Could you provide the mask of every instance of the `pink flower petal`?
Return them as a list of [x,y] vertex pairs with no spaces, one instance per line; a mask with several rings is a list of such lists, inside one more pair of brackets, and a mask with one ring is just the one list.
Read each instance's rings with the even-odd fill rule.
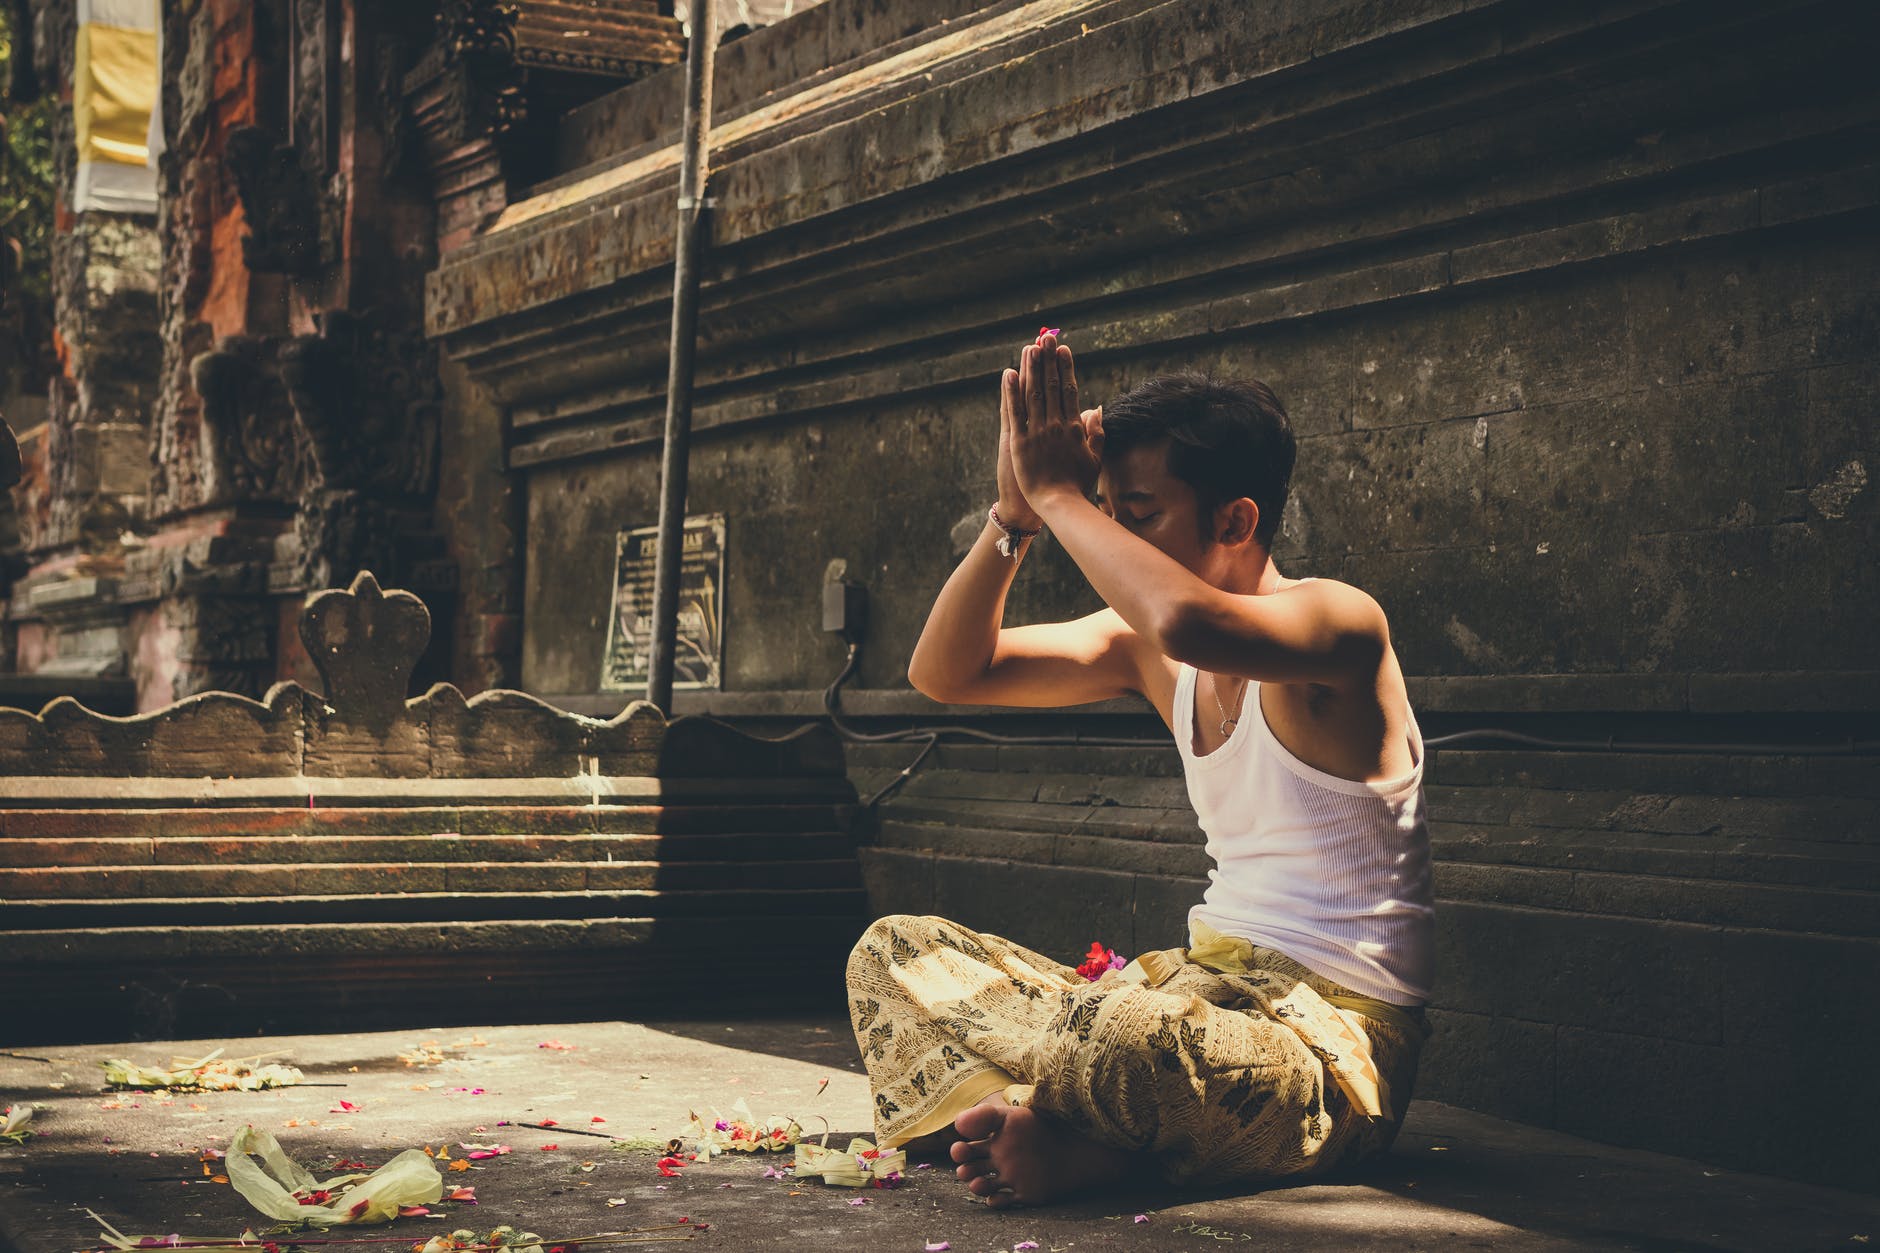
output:
[[927,1242],[924,1246],[926,1253],[944,1253],[951,1248],[950,1241],[941,1240]]
[[1147,1214],[1139,1214],[1134,1217],[1133,1222],[1140,1224],[1141,1223],[1147,1223],[1149,1220]]

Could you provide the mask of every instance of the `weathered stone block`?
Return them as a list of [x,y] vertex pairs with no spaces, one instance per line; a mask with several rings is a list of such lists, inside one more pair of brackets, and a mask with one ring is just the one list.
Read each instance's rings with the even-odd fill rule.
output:
[[1120,935],[1128,929],[1133,910],[1133,875],[1061,867],[1037,867],[1008,862],[936,856],[934,863],[934,912],[972,928],[1000,935],[1072,965],[1104,931]]
[[1806,433],[1800,420],[1805,389],[1798,372],[1702,382],[1523,410],[1491,419],[1487,429],[1486,481],[1489,534],[1497,543],[1597,548],[1608,544],[1617,518],[1633,533],[1767,526],[1796,518],[1799,505],[1793,486],[1802,480]]
[[1431,751],[1427,775],[1432,786],[1501,785],[1552,790],[1629,790],[1659,792],[1670,790],[1741,795],[1791,795],[1810,790],[1808,768],[1816,759],[1786,756],[1749,756],[1726,753],[1706,754],[1655,754],[1527,752],[1459,747]]
[[1002,859],[1041,865],[1051,864],[1057,837],[1049,833],[985,829],[953,824],[906,823],[885,819],[878,840],[878,846],[932,851],[944,856]]
[[[1490,545],[1487,549],[1455,549],[1414,552],[1357,552],[1345,558],[1340,576],[1374,595],[1391,619],[1394,644],[1405,671],[1426,674],[1610,671],[1619,667],[1622,643],[1619,625],[1629,599],[1635,595],[1632,583],[1610,577],[1611,562],[1603,554],[1582,550]],[[1493,594],[1471,595],[1461,589],[1493,587]]]
[[1206,886],[1205,878],[1174,877],[1161,874],[1137,874],[1134,883],[1134,919],[1132,946],[1135,953],[1184,946],[1188,943],[1188,914],[1191,908],[1201,902]]
[[1566,908],[1574,897],[1574,877],[1567,873],[1550,869],[1505,866],[1444,863],[1433,867],[1434,888],[1439,899],[1554,909]]
[[857,850],[868,903],[867,911],[871,918],[900,913],[924,915],[934,913],[934,854],[889,848],[864,847]]
[[[1701,1044],[1652,1036],[1562,1025],[1555,1041],[1557,1097],[1555,1126],[1570,1133],[1593,1136],[1611,1143],[1643,1146],[1713,1160],[1732,1153],[1724,1145],[1740,1138],[1740,1105],[1733,1099],[1705,1099],[1705,1094],[1735,1093],[1729,1050],[1716,1044]],[[1787,1117],[1801,1117],[1797,1107]]]
[[1295,480],[1299,486],[1297,508],[1288,512],[1287,526],[1321,561],[1331,554],[1378,549],[1418,549],[1474,546],[1484,541],[1483,492],[1487,458],[1476,444],[1473,418],[1357,431],[1302,441]]
[[1720,1041],[1725,1011],[1717,976],[1717,932],[1712,928],[1638,920],[1574,916],[1551,911],[1438,899],[1437,911],[1437,979],[1434,1003],[1442,1008],[1529,1021],[1555,1023],[1701,1043]]
[[1129,839],[1116,839],[1067,834],[1053,837],[1052,861],[1057,864],[1162,876],[1203,877],[1212,863],[1201,846],[1180,846]]
[[1555,1041],[1559,1029],[1551,1024],[1523,1022],[1451,1010],[1431,1010],[1428,1015],[1433,1034],[1423,1047],[1414,1097],[1458,1105],[1541,1126],[1554,1126],[1556,1109]]

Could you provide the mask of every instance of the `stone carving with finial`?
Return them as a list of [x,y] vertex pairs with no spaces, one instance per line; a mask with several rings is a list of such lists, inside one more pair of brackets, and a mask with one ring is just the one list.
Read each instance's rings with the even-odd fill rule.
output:
[[762,740],[710,719],[668,719],[642,700],[607,721],[573,714],[520,691],[491,690],[469,698],[447,683],[407,700],[410,676],[430,637],[430,613],[410,591],[383,589],[371,572],[361,572],[345,590],[325,590],[310,597],[300,623],[301,640],[324,681],[323,700],[290,681],[275,684],[261,701],[226,692],[204,692],[150,713],[120,719],[96,713],[69,697],[57,698],[37,713],[0,707],[0,794],[63,796],[89,777],[101,785],[140,779],[174,780],[177,803],[212,802],[220,789],[259,779],[274,779],[291,791],[319,779],[463,779],[594,780],[623,777],[844,779],[841,745],[829,728],[780,741]]

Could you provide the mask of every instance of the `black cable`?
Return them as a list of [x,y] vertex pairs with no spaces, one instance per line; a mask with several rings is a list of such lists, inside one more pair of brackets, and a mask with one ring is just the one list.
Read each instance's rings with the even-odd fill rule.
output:
[[866,810],[871,810],[892,791],[896,790],[909,779],[937,744],[939,739],[938,732],[930,735],[921,751],[909,765],[903,768],[895,778],[891,780],[864,802],[862,808]]
[[[893,779],[862,804],[864,810],[872,809],[891,792],[903,785],[926,759],[943,736],[957,736],[978,742],[1012,746],[1073,746],[1163,748],[1172,743],[1167,737],[1141,738],[1085,736],[1074,732],[1068,735],[1008,736],[957,726],[920,726],[882,733],[865,733],[846,723],[839,710],[839,691],[859,666],[860,642],[850,642],[844,667],[823,693],[823,705],[831,725],[842,739],[863,744],[924,742],[918,755]],[[1484,726],[1424,739],[1425,749],[1440,749],[1471,741],[1490,740],[1556,751],[1649,753],[1716,753],[1794,756],[1848,756],[1880,752],[1880,741],[1859,741],[1850,736],[1840,745],[1803,745],[1760,743],[1622,742],[1611,736],[1603,740],[1560,740]],[[812,721],[774,738],[780,742],[794,739],[823,725]],[[734,724],[710,715],[698,715],[704,720],[735,729]]]
[[1611,736],[1601,740],[1555,740],[1497,728],[1476,728],[1425,739],[1426,748],[1443,748],[1463,741],[1486,739],[1554,750],[1638,753],[1710,753],[1795,756],[1847,756],[1880,752],[1880,741],[1857,741],[1850,735],[1839,745],[1650,741],[1622,742]]

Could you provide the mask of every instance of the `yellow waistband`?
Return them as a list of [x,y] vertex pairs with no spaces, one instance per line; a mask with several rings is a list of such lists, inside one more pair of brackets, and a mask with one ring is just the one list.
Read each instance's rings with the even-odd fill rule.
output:
[[[1246,939],[1224,935],[1203,922],[1195,921],[1191,929],[1191,943],[1185,954],[1188,960],[1222,973],[1242,974],[1250,971],[1254,946]],[[1427,1037],[1429,1030],[1426,1020],[1420,1009],[1398,1005],[1353,992],[1321,995],[1327,1003],[1377,1021],[1388,1023],[1409,1035]]]

